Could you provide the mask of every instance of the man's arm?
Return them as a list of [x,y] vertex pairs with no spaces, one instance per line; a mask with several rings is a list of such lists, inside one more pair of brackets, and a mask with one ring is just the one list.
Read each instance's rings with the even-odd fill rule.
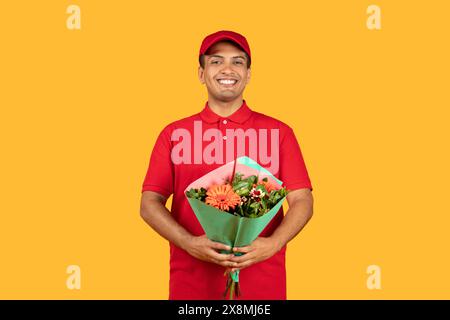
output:
[[276,253],[300,232],[311,218],[313,214],[313,197],[310,189],[297,189],[288,193],[287,197],[289,208],[283,220],[270,237],[259,237],[249,246],[238,248],[233,248],[234,252],[241,252],[246,254],[235,257],[231,260],[238,263],[231,271],[233,272],[237,269],[241,269],[249,266],[255,263],[268,259]]
[[288,193],[287,198],[289,208],[284,218],[280,224],[270,237],[274,242],[278,251],[291,240],[301,231],[311,218],[313,214],[313,197],[310,189],[299,189]]
[[159,234],[170,242],[183,249],[186,250],[185,246],[192,236],[190,233],[175,221],[170,212],[165,206],[167,199],[162,195],[156,192],[150,191],[144,191],[142,194],[140,212],[141,216],[145,222]]
[[170,212],[165,206],[167,199],[161,194],[151,191],[144,191],[142,194],[140,212],[141,216],[147,224],[155,230],[160,235],[180,248],[186,251],[191,255],[201,260],[218,264],[226,267],[230,267],[236,264],[228,260],[234,255],[232,254],[221,254],[216,251],[221,250],[230,250],[230,247],[220,243],[211,241],[204,235],[198,237],[194,236],[179,224],[172,216]]

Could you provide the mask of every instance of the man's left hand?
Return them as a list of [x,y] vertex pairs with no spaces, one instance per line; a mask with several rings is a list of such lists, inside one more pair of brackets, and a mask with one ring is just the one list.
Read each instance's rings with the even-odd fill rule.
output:
[[279,250],[277,242],[273,239],[269,237],[257,237],[250,245],[243,247],[237,247],[233,248],[233,253],[243,253],[243,255],[234,257],[229,260],[238,263],[232,268],[227,270],[227,272],[231,271],[232,272],[248,267],[258,262],[263,261],[271,257]]

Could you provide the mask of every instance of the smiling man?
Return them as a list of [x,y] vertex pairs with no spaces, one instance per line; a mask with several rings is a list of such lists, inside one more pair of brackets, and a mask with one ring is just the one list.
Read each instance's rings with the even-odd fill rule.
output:
[[[169,124],[161,131],[151,154],[149,166],[142,186],[141,217],[157,232],[170,242],[170,268],[169,299],[221,299],[226,281],[225,272],[240,270],[241,300],[270,299],[279,300],[286,299],[286,280],[285,257],[287,243],[297,235],[311,218],[313,211],[312,187],[299,144],[291,127],[280,121],[252,110],[243,98],[244,89],[251,79],[251,53],[247,40],[240,34],[230,31],[220,31],[206,36],[200,47],[198,75],[201,83],[205,85],[208,93],[208,100],[200,112]],[[289,208],[285,216],[282,208],[253,243],[245,247],[232,249],[236,252],[246,253],[240,256],[221,254],[219,250],[231,250],[228,246],[208,240],[184,194],[184,190],[190,183],[227,162],[243,155],[250,157],[262,165],[281,181],[289,192],[287,198]],[[165,206],[167,198],[174,195],[170,212]]]

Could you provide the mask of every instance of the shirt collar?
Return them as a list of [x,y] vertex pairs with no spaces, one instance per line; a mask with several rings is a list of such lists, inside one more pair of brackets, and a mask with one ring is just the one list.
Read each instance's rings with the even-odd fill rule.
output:
[[200,113],[202,120],[209,123],[216,123],[222,119],[230,120],[237,123],[242,124],[250,118],[252,111],[246,103],[244,98],[242,105],[234,113],[227,117],[223,117],[215,113],[209,106],[207,101],[204,108]]

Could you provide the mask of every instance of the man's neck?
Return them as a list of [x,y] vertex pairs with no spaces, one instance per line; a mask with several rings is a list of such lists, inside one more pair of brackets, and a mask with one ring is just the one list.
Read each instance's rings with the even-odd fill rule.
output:
[[243,103],[243,99],[241,95],[238,99],[230,101],[220,101],[215,99],[211,99],[209,96],[208,103],[209,107],[217,114],[220,116],[225,117],[229,116],[239,109]]

